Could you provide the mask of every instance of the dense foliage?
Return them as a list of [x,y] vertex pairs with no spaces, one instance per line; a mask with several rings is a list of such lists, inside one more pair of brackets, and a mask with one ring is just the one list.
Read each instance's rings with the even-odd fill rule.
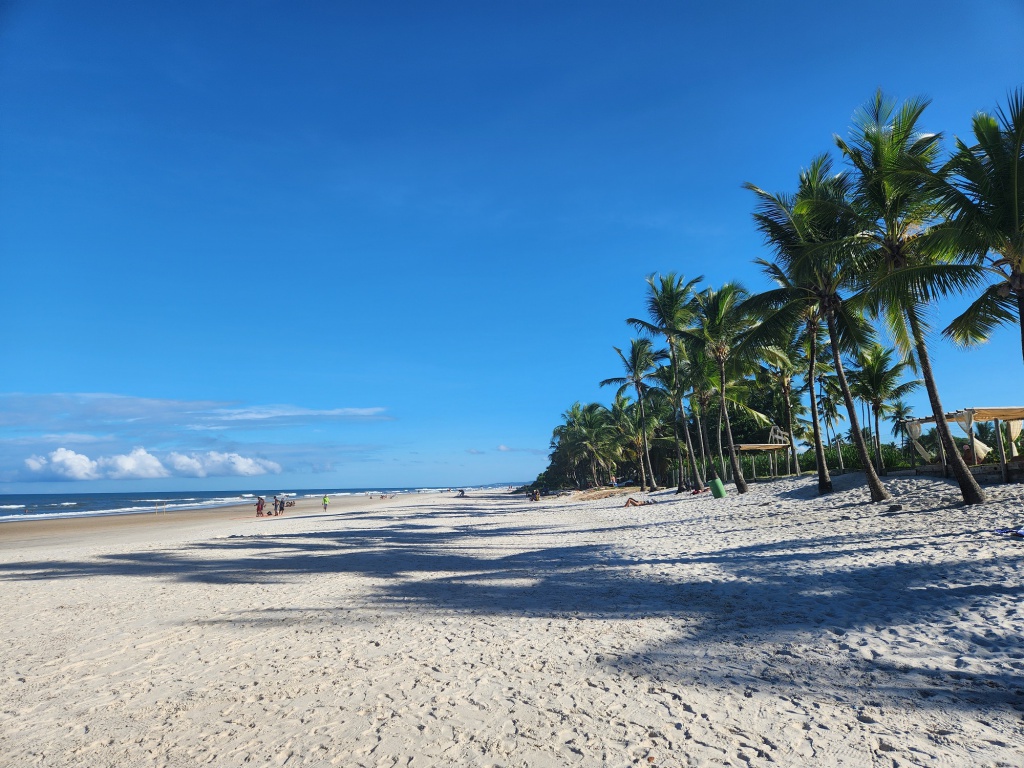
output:
[[[974,143],[957,140],[949,157],[942,158],[941,135],[919,128],[929,102],[917,98],[898,105],[879,92],[855,115],[848,137],[835,139],[844,166],[837,171],[832,157],[819,155],[799,175],[796,193],[770,193],[750,183],[744,186],[755,195],[754,221],[772,257],[755,259],[773,286],[755,294],[733,281],[714,288],[673,273],[647,277],[646,317],[626,320],[640,335],[626,348],[615,347],[623,374],[600,382],[618,387],[611,405],[573,403],[553,432],[549,465],[533,486],[548,490],[632,483],[651,489],[667,484],[700,490],[712,479],[730,480],[742,494],[749,477],[816,471],[820,493],[830,492],[832,471],[863,470],[874,502],[889,498],[879,476],[920,463],[904,425],[914,415],[901,398],[923,385],[933,417],[944,414],[930,360],[930,320],[936,303],[971,294],[970,304],[942,333],[961,345],[983,343],[999,325],[1019,325],[1024,355],[1024,88],[1020,88],[992,115],[979,113],[973,121]],[[919,441],[925,451],[941,448],[968,504],[985,500],[961,453],[966,439],[954,436],[943,417]],[[779,450],[743,453],[737,445],[779,443]],[[977,424],[976,436],[992,441],[993,424]],[[882,434],[883,419],[892,421],[889,443]],[[893,346],[880,344],[878,330],[884,330]]]

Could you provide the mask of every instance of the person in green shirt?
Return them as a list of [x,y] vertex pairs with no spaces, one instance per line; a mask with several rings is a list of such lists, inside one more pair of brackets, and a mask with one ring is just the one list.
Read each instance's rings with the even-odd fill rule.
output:
[[329,498],[326,494],[323,498],[322,502],[325,513],[328,505],[330,502]]

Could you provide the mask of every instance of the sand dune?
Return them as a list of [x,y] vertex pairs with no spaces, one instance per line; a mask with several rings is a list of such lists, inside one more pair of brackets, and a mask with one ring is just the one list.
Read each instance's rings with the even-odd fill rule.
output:
[[855,476],[844,476],[831,497],[817,498],[812,478],[754,485],[750,494],[718,500],[658,494],[659,505],[623,509],[621,496],[583,502],[568,498],[533,503],[505,495],[421,495],[322,511],[308,503],[285,518],[207,520],[201,525],[162,525],[143,538],[136,527],[18,546],[12,526],[0,526],[0,564],[5,616],[0,665],[0,764],[24,766],[447,765],[543,766],[712,765],[1024,765],[1024,613],[1020,599],[1024,541],[994,536],[992,528],[1024,522],[1024,487],[992,487],[993,503],[973,508],[958,505],[956,486],[927,478],[887,480],[900,509],[868,504]]

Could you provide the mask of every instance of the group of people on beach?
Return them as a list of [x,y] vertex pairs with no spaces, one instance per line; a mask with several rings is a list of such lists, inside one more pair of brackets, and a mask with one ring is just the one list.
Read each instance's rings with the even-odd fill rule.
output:
[[273,513],[264,513],[266,503],[264,497],[257,497],[256,508],[256,512],[257,516],[278,516],[284,513],[286,505],[286,501],[284,497],[279,500],[277,496],[274,496],[273,501]]

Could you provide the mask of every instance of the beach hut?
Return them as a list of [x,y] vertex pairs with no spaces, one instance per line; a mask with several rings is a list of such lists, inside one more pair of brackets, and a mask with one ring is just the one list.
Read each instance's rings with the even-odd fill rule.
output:
[[[974,424],[981,422],[994,422],[1001,478],[1004,483],[1010,480],[1010,464],[1020,464],[1023,471],[1024,465],[1016,447],[1016,438],[1020,435],[1024,421],[1024,407],[1018,406],[1000,407],[966,408],[943,415],[947,423],[958,425],[968,437],[975,456],[982,461],[992,449],[975,437]],[[917,419],[908,419],[903,422],[907,428],[907,432],[915,449],[929,464],[933,458],[919,442],[922,424],[935,423],[934,416]],[[947,461],[940,441],[939,448],[939,459],[943,469],[943,474],[947,474]],[[1010,439],[1009,452],[1004,444],[1001,426],[1004,422],[1006,425]]]

